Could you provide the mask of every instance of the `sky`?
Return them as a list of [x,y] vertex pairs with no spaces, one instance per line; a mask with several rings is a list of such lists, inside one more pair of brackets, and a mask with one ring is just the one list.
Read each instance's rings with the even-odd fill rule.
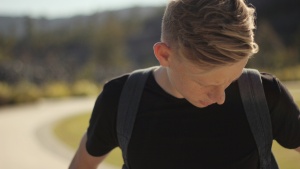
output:
[[53,18],[68,17],[80,14],[90,14],[101,11],[110,10],[120,9],[135,6],[165,6],[168,0],[0,0],[0,15],[11,16],[21,16],[25,15],[33,17],[40,17]]

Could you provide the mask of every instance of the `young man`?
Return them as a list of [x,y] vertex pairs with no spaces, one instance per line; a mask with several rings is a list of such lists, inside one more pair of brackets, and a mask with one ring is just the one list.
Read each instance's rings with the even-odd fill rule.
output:
[[[236,80],[238,79],[249,58],[258,51],[258,47],[254,40],[254,9],[246,5],[243,0],[171,0],[168,5],[163,18],[161,42],[154,44],[154,53],[160,65],[149,77],[146,82],[136,118],[133,131],[128,147],[128,160],[130,169],[260,169],[258,151],[245,114]],[[71,169],[91,169],[96,168],[110,151],[119,145],[116,132],[116,122],[117,110],[120,94],[128,75],[123,75],[106,83],[102,92],[96,101],[87,132],[83,137],[80,145],[70,166]],[[286,148],[296,148],[300,146],[300,120],[298,119],[300,112],[287,90],[276,78],[269,74],[261,74],[272,123],[273,138]]]

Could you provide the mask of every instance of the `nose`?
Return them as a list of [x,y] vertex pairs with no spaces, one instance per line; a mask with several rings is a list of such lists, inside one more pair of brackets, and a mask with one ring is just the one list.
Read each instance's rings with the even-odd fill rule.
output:
[[221,86],[217,86],[219,87],[216,87],[212,90],[211,91],[208,95],[209,99],[220,105],[224,104],[226,96],[225,92],[225,88]]

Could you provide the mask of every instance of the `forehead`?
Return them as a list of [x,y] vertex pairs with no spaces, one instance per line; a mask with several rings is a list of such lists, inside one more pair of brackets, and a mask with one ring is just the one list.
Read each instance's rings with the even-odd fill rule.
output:
[[188,61],[181,62],[181,73],[185,74],[187,76],[200,80],[204,82],[214,82],[216,83],[229,80],[234,80],[240,76],[244,67],[247,64],[248,58],[246,58],[242,60],[228,65],[221,66],[210,68],[212,69],[207,68],[203,68]]

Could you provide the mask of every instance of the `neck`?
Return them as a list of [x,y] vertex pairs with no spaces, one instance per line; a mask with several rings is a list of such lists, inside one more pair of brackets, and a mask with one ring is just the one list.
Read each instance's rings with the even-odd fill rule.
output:
[[154,77],[159,86],[166,92],[171,95],[177,98],[182,98],[182,97],[176,90],[173,86],[169,79],[167,69],[166,67],[160,67],[154,71]]

